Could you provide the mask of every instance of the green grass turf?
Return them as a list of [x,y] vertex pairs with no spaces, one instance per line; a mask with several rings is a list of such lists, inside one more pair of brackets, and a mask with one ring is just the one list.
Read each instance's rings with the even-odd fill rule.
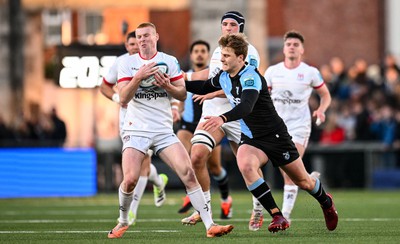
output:
[[[339,214],[339,225],[335,231],[331,232],[325,228],[322,211],[315,200],[305,192],[300,191],[292,217],[292,225],[288,230],[274,234],[267,232],[267,226],[270,221],[269,215],[265,213],[265,220],[263,228],[257,232],[249,232],[248,227],[248,220],[250,216],[251,202],[251,195],[247,192],[233,192],[234,210],[232,220],[219,220],[219,198],[217,194],[213,194],[213,200],[214,218],[217,223],[225,224],[232,223],[235,227],[232,233],[226,236],[211,239],[206,237],[205,229],[202,223],[189,227],[180,225],[180,219],[185,216],[177,213],[182,201],[183,192],[167,192],[167,199],[166,204],[159,208],[154,207],[153,196],[148,190],[144,195],[139,211],[138,222],[127,231],[121,240],[107,240],[107,232],[115,226],[118,215],[118,199],[117,194],[101,194],[95,197],[83,198],[52,198],[30,199],[0,199],[0,243],[109,243],[113,242],[124,243],[202,243],[206,242],[219,243],[390,243],[400,243],[400,191],[342,191],[336,190],[332,192]],[[279,207],[282,201],[282,190],[276,189],[274,195]]]

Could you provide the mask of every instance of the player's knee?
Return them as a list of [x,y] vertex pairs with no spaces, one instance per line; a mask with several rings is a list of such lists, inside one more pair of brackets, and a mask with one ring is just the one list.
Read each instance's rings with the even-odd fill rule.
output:
[[194,170],[200,170],[207,167],[207,161],[209,157],[209,153],[207,149],[203,149],[205,150],[192,150],[191,155],[191,163]]
[[216,144],[215,140],[211,134],[204,130],[196,130],[193,137],[191,140],[192,145],[199,144],[206,146],[210,153],[216,145]]
[[243,163],[238,163],[238,167],[243,176],[245,176],[245,177],[253,174],[257,174],[257,169],[254,169],[251,164]]
[[185,171],[182,172],[181,179],[185,186],[191,186],[197,182],[194,170],[192,168],[188,167]]
[[131,189],[132,187],[132,191],[135,186],[136,186],[138,179],[133,176],[134,175],[132,175],[128,174],[124,175],[124,180],[123,180],[126,187],[126,188]]

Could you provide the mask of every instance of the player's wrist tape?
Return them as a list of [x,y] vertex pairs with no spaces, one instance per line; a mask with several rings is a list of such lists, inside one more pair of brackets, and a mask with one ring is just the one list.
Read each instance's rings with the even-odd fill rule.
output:
[[191,81],[192,79],[192,72],[188,72],[187,74],[186,72],[186,79],[187,81]]
[[118,93],[114,93],[112,96],[112,101],[117,102],[115,103],[120,103],[120,97]]
[[227,121],[227,120],[226,116],[222,115],[218,116],[221,117],[224,123],[228,122]]
[[178,110],[179,112],[179,106],[175,105],[171,105],[173,106],[170,108]]

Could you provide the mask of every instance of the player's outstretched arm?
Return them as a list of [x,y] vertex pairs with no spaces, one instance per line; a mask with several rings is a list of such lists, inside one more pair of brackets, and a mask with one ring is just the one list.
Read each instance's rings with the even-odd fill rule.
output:
[[200,71],[195,72],[185,73],[184,74],[184,79],[188,81],[195,80],[208,80],[209,68],[208,68]]

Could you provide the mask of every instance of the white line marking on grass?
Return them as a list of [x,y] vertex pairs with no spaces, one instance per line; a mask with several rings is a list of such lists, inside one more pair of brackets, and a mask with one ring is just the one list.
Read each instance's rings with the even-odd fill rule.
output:
[[[50,223],[100,223],[115,222],[115,219],[61,219],[57,220],[49,219],[38,219],[34,220],[31,219],[27,220],[0,220],[0,223],[5,224],[18,224],[25,223],[23,224],[29,223],[33,224]],[[370,221],[375,222],[400,221],[400,218],[340,218],[340,221],[355,222]],[[180,223],[180,219],[138,219],[137,222],[173,222]],[[296,218],[291,221],[300,221],[304,222],[319,221],[323,221],[323,218]],[[234,219],[224,220],[221,222],[248,222],[248,219],[238,219]]]
[[55,210],[43,211],[39,210],[37,211],[33,211],[25,212],[21,213],[20,211],[6,211],[2,212],[2,215],[18,216],[25,215],[29,216],[34,215],[79,215],[77,214],[84,215],[91,215],[110,214],[115,214],[115,211],[110,211],[112,210],[107,211],[99,210],[86,210],[82,211],[76,210]]
[[[34,234],[38,233],[43,234],[66,234],[85,233],[107,233],[110,231],[75,231],[71,230],[73,231],[0,231],[0,234]],[[136,230],[138,231],[127,231],[125,232],[132,233],[145,233],[149,232],[168,233],[177,233],[182,231],[176,230],[148,230],[142,231]]]

